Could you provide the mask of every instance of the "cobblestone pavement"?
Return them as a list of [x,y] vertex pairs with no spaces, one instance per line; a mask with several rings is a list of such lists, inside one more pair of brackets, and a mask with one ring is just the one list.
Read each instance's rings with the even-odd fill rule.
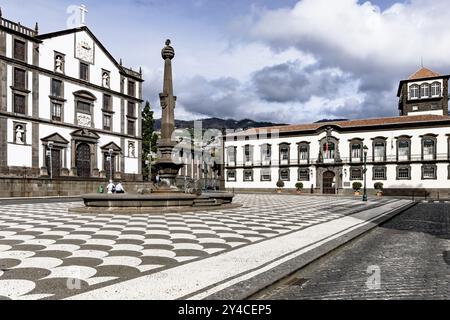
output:
[[263,293],[258,295],[257,299],[373,299],[450,299],[450,204],[442,203],[427,204],[422,203],[389,221],[382,226],[317,261]]
[[130,214],[115,215],[111,214],[87,215],[68,213],[68,208],[82,205],[78,203],[22,204],[0,206],[0,299],[59,299],[115,283],[156,272],[271,238],[345,216],[360,210],[384,204],[393,200],[372,201],[368,206],[352,199],[327,197],[309,197],[269,195],[237,195],[236,202],[244,204],[242,208],[218,211],[160,215]]

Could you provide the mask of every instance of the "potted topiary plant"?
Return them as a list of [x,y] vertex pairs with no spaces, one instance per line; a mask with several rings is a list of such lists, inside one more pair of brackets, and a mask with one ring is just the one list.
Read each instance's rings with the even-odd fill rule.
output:
[[360,196],[361,194],[360,189],[361,191],[362,185],[362,183],[358,182],[354,182],[353,184],[353,188],[355,196]]
[[376,182],[374,185],[374,187],[376,191],[376,195],[379,197],[381,197],[383,194],[383,187],[384,187],[383,183],[379,182]]
[[301,194],[304,187],[303,183],[302,182],[298,182],[297,184],[296,182],[295,188],[296,186],[296,190],[298,194]]
[[282,188],[284,188],[285,184],[282,180],[279,180],[276,184],[278,188],[277,191],[277,193],[281,193],[282,192]]

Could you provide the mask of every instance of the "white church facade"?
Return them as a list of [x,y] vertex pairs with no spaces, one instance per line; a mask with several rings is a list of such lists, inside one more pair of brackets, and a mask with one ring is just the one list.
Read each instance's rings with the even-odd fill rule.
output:
[[423,67],[406,80],[400,82],[398,93],[399,101],[399,117],[325,122],[254,129],[227,135],[225,143],[225,176],[227,188],[237,190],[272,191],[277,188],[276,183],[281,179],[287,189],[295,189],[295,185],[300,182],[304,185],[304,192],[331,194],[353,194],[353,182],[364,182],[364,161],[366,165],[367,188],[372,193],[376,182],[382,182],[387,195],[429,195],[446,197],[450,196],[450,118],[448,114],[448,76],[439,74]]
[[111,177],[116,180],[131,181],[142,181],[142,171],[140,157],[142,146],[141,132],[142,72],[126,68],[116,60],[86,26],[40,35],[37,28],[31,29],[3,18],[0,13],[0,178],[26,177],[31,178],[60,179],[78,181],[106,181]]

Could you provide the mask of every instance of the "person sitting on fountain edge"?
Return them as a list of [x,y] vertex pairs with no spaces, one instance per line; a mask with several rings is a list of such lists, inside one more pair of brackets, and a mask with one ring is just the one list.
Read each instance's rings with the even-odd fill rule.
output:
[[116,188],[116,187],[113,182],[114,181],[110,180],[108,185],[107,186],[107,193],[110,194],[114,193]]
[[121,182],[119,182],[116,187],[115,189],[116,193],[120,194],[124,194],[125,193],[125,189],[123,187]]

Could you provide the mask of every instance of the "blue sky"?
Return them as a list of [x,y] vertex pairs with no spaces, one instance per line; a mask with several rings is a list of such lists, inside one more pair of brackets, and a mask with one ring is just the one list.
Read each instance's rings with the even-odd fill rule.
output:
[[[122,57],[125,65],[135,68],[143,67],[145,79],[145,96],[159,113],[158,94],[162,86],[162,61],[160,51],[166,38],[170,38],[176,51],[174,63],[175,89],[178,99],[176,118],[193,119],[213,116],[238,119],[248,118],[287,123],[302,123],[327,118],[356,118],[390,116],[397,114],[396,85],[416,70],[423,55],[425,65],[442,73],[450,72],[450,14],[446,0],[426,0],[396,1],[380,0],[369,2],[353,0],[119,0],[102,1],[83,0],[88,9],[87,24],[117,60]],[[64,0],[15,0],[0,2],[5,17],[29,26],[38,21],[41,33],[65,29],[68,16],[66,8],[79,2]]]

